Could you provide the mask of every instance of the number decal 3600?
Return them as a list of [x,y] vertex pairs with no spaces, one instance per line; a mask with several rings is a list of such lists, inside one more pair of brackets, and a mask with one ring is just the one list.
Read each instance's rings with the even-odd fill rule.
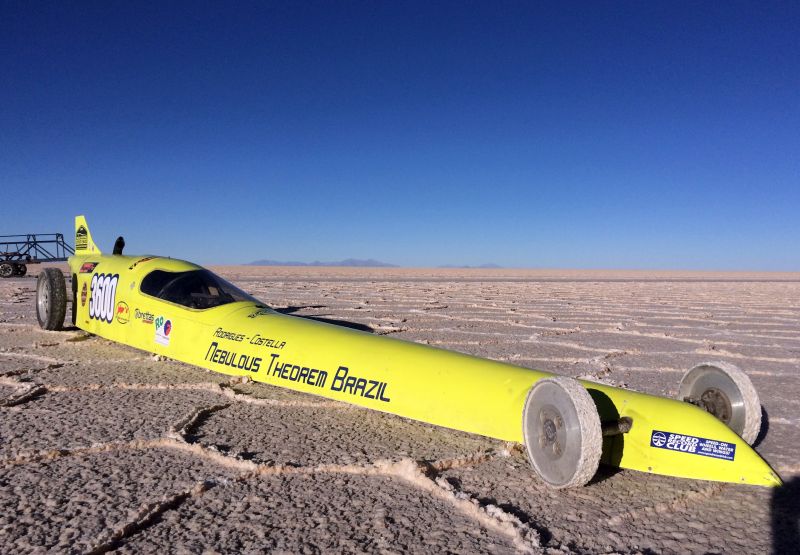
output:
[[113,321],[116,293],[119,276],[118,274],[94,274],[91,279],[91,296],[89,306],[89,318],[111,323]]

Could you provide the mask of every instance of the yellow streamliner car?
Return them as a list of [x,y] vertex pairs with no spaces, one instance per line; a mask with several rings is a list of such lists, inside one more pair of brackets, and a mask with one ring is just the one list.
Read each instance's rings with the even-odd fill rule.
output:
[[[593,478],[600,462],[623,468],[679,477],[769,486],[781,485],[780,478],[750,445],[759,433],[762,412],[755,390],[744,372],[726,363],[703,363],[688,372],[681,383],[679,401],[488,360],[279,313],[204,268],[185,261],[153,256],[123,256],[121,239],[110,256],[99,252],[83,216],[76,217],[75,255],[69,258],[72,292],[71,319],[76,326],[92,334],[204,368],[357,405],[458,430],[524,444],[535,474],[555,488],[583,485]],[[51,268],[40,273],[37,284],[37,318],[44,329],[60,329],[65,319],[67,307],[66,282],[61,271]]]

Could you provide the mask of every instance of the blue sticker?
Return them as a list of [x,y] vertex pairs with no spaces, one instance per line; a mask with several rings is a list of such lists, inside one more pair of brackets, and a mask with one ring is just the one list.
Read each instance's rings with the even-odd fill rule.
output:
[[672,433],[663,431],[653,430],[651,437],[650,445],[653,447],[699,455],[731,461],[735,458],[736,445],[732,443],[686,435]]

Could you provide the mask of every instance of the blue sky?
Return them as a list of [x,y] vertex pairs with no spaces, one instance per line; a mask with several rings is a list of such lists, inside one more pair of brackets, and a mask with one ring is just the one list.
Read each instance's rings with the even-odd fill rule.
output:
[[41,3],[0,1],[0,234],[72,230],[72,216],[85,212],[95,237],[108,250],[118,234],[125,235],[129,252],[152,252],[207,263],[238,263],[255,259],[328,260],[369,257],[408,266],[493,263],[521,267],[800,270],[800,6],[795,2],[697,3],[373,2],[229,3],[127,2]]

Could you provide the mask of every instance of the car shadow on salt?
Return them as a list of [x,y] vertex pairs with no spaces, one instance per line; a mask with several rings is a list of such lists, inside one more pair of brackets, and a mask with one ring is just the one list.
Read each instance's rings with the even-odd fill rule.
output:
[[761,427],[757,436],[752,445],[754,448],[758,446],[765,439],[768,434],[770,426],[769,421],[769,416],[766,410],[762,404],[761,409]]
[[775,489],[772,495],[770,506],[771,512],[772,540],[773,547],[772,552],[776,554],[797,552],[800,541],[800,477],[793,477],[781,487]]

